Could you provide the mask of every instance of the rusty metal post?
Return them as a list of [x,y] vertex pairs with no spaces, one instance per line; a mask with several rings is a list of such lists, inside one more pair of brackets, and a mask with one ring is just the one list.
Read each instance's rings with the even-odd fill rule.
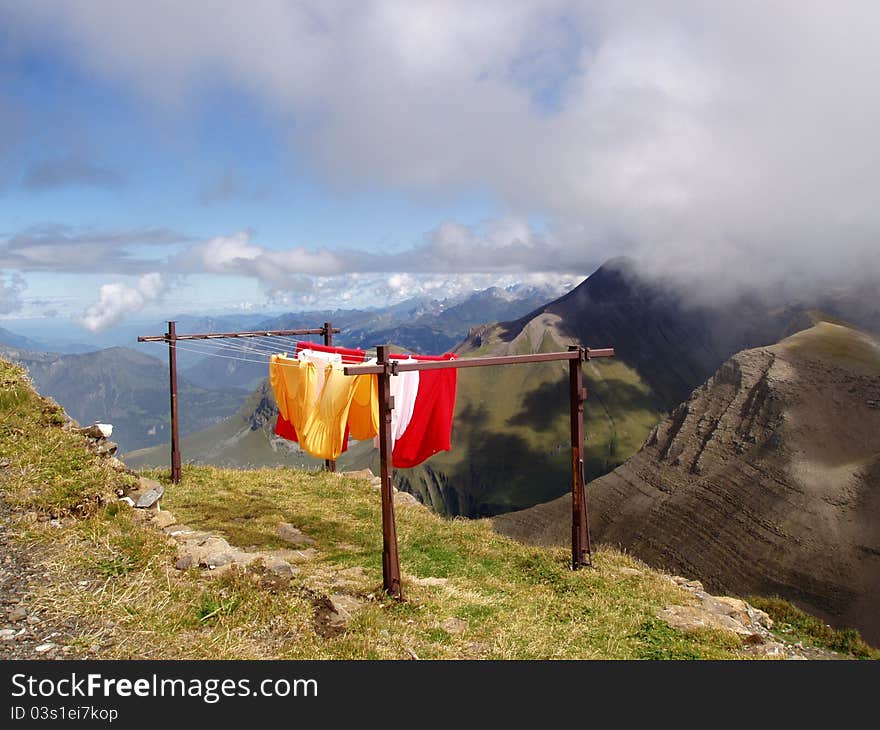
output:
[[176,321],[169,321],[166,335],[169,351],[170,391],[171,446],[171,479],[174,484],[179,483],[181,478],[181,461],[179,439],[178,406],[178,395],[176,361]]
[[384,370],[378,374],[379,425],[380,473],[381,483],[380,487],[381,497],[383,540],[383,587],[386,592],[399,600],[403,598],[401,584],[394,508],[392,476],[391,469],[392,449],[391,421],[394,404],[390,389],[391,365],[388,346],[378,346],[377,351],[377,360]]
[[[325,346],[332,346],[332,326],[331,322],[325,322],[323,328],[323,337]],[[328,472],[336,472],[336,464],[335,460],[325,459],[325,467]]]
[[576,570],[584,565],[591,564],[591,549],[587,518],[584,471],[583,446],[584,441],[583,420],[586,391],[583,386],[582,363],[584,351],[582,347],[570,346],[569,350],[578,350],[581,354],[581,358],[569,360],[569,373],[571,440],[572,508],[572,569]]

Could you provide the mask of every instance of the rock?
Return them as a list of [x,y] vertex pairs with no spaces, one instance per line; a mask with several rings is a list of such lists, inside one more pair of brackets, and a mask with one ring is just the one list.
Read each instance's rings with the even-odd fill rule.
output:
[[119,498],[120,503],[121,502],[125,502],[126,503],[133,508],[135,507],[135,503],[130,497],[126,496]]
[[673,606],[667,606],[655,615],[675,629],[688,633],[701,629],[717,629],[735,634],[741,637],[748,637],[754,632],[733,618],[725,614],[719,614],[713,613],[700,606]]
[[95,440],[106,438],[103,431],[98,424],[95,424],[90,426],[78,429],[80,434],[88,438]]
[[748,647],[745,651],[751,655],[775,657],[783,659],[787,658],[785,647],[783,644],[776,642],[768,642]]
[[8,611],[8,620],[12,622],[17,622],[25,619],[28,614],[26,609],[22,606],[18,606]]
[[280,524],[277,529],[277,533],[279,537],[286,542],[295,545],[313,545],[316,541],[291,524],[286,522]]
[[773,621],[767,613],[748,604],[746,604],[747,611],[753,624],[757,624],[769,630],[773,627]]
[[740,599],[725,596],[719,597],[706,595],[702,600],[702,607],[711,613],[728,616],[744,626],[748,626],[751,622],[746,603]]
[[118,444],[108,440],[98,442],[96,449],[96,454],[104,456],[112,456],[118,451]]
[[156,513],[153,518],[153,522],[158,528],[162,529],[176,524],[176,519],[170,511],[162,511]]
[[346,626],[351,620],[354,614],[359,608],[361,604],[356,598],[345,594],[333,594],[328,598],[333,612],[329,617],[329,622],[331,626],[340,627]]
[[96,423],[94,425],[100,432],[103,437],[108,439],[111,437],[113,430],[112,424]]
[[109,466],[114,470],[123,472],[128,471],[127,466],[121,460],[114,456],[110,456],[108,460]]
[[451,617],[446,619],[441,623],[441,627],[449,634],[459,634],[464,632],[468,627],[468,622],[463,619],[455,617]]
[[40,623],[41,623],[41,619],[38,617],[34,615],[30,615],[26,617],[26,622],[31,625],[36,625]]
[[407,492],[396,491],[394,495],[394,503],[399,504],[418,505],[419,503],[415,496]]
[[37,646],[34,650],[38,653],[44,653],[52,650],[56,648],[58,644],[51,642],[47,642]]
[[213,553],[204,557],[199,563],[211,568],[218,567],[233,563],[235,560],[235,554],[231,551],[225,551],[223,552]]
[[280,558],[274,557],[270,557],[264,561],[265,568],[276,575],[283,577],[291,577],[297,574],[299,571],[292,566],[286,561]]
[[14,640],[16,632],[14,629],[2,629],[0,632],[0,640],[5,641],[10,641]]
[[186,570],[193,566],[194,562],[192,555],[187,553],[179,557],[175,564],[175,568],[178,570]]
[[164,493],[164,487],[159,482],[143,477],[139,477],[139,490],[141,493],[135,505],[138,508],[149,508],[159,500]]

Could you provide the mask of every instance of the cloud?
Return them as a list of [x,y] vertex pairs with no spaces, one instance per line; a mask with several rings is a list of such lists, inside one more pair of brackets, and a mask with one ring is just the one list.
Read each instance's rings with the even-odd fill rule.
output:
[[[209,1],[128,4],[96,0],[88,3],[51,2],[8,4],[0,19],[26,43],[49,44],[87,71],[174,111],[191,108],[207,77],[246,93],[275,115],[300,159],[337,187],[390,188],[431,199],[471,190],[488,191],[514,219],[536,212],[551,223],[552,234],[510,237],[500,246],[484,231],[459,230],[446,224],[397,259],[404,270],[526,269],[543,261],[543,267],[588,269],[612,254],[635,255],[646,269],[699,280],[770,281],[782,275],[807,278],[877,268],[876,250],[880,229],[880,97],[875,88],[880,49],[875,37],[880,18],[878,3],[707,3],[700,0],[511,3],[507,1],[320,3],[268,0],[249,12],[221,11]],[[374,272],[382,257],[303,249],[274,253],[267,249],[215,266],[240,270],[278,287],[295,285],[302,274],[322,276],[360,266]]]
[[17,273],[13,273],[7,277],[0,270],[0,314],[10,314],[19,310],[22,306],[22,301],[21,294],[26,288],[26,283],[23,277]]
[[99,164],[72,156],[62,158],[46,160],[32,165],[26,174],[24,181],[24,186],[32,190],[43,190],[76,185],[110,189],[118,188],[124,184],[124,179],[118,171]]
[[76,323],[94,333],[119,322],[126,315],[139,312],[147,305],[158,301],[164,294],[168,288],[166,280],[156,271],[141,276],[134,287],[119,282],[101,285],[98,301],[90,306],[79,317],[73,318]]
[[153,258],[144,258],[135,252],[147,247],[177,245],[193,240],[189,236],[164,228],[117,231],[106,231],[51,224],[26,229],[0,241],[0,267],[13,268],[25,271],[107,272],[130,274],[140,274],[156,269],[160,262]]

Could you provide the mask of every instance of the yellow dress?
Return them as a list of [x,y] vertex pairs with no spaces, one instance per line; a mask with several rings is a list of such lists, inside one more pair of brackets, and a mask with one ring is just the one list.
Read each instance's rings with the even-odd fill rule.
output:
[[300,445],[309,453],[319,458],[334,460],[342,453],[344,443],[346,423],[356,384],[356,378],[344,374],[342,366],[329,363],[324,370],[325,376],[323,385],[314,408],[307,413],[302,431],[298,431]]
[[303,431],[309,415],[314,409],[317,376],[314,364],[281,355],[273,355],[270,360],[270,382],[280,413],[294,428],[298,436]]
[[[295,429],[301,448],[318,458],[336,460],[343,451],[346,425],[350,427],[350,435],[357,440],[372,438],[378,433],[378,404],[377,379],[375,375],[345,376],[342,364],[329,363],[321,366],[307,360],[289,358],[283,355],[273,355],[270,359],[270,382],[280,413]],[[317,385],[323,374],[323,384],[318,391]]]

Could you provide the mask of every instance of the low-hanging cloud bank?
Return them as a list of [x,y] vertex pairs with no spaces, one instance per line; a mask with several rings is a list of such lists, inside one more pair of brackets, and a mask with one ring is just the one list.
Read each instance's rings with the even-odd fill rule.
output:
[[840,277],[876,269],[880,224],[880,92],[878,88],[880,6],[872,2],[627,2],[435,2],[315,3],[268,0],[245,12],[218,12],[212,2],[130,4],[97,0],[87,3],[28,3],[5,6],[0,16],[24,44],[52,42],[83,68],[177,112],[209,71],[260,100],[289,131],[289,142],[319,174],[341,186],[389,186],[416,195],[433,195],[472,186],[492,190],[514,213],[540,211],[550,223],[551,234],[513,237],[518,243],[499,247],[451,222],[397,258],[298,248],[277,252],[246,241],[208,244],[189,253],[191,266],[214,245],[215,271],[241,270],[275,289],[296,286],[298,276],[364,271],[466,271],[592,268],[608,256],[633,255],[646,270],[695,282],[724,278],[730,285]]
[[133,287],[119,281],[101,286],[98,301],[90,306],[78,317],[74,318],[75,323],[95,333],[117,323],[125,316],[142,311],[149,304],[157,302],[168,289],[167,281],[157,271],[143,275]]

